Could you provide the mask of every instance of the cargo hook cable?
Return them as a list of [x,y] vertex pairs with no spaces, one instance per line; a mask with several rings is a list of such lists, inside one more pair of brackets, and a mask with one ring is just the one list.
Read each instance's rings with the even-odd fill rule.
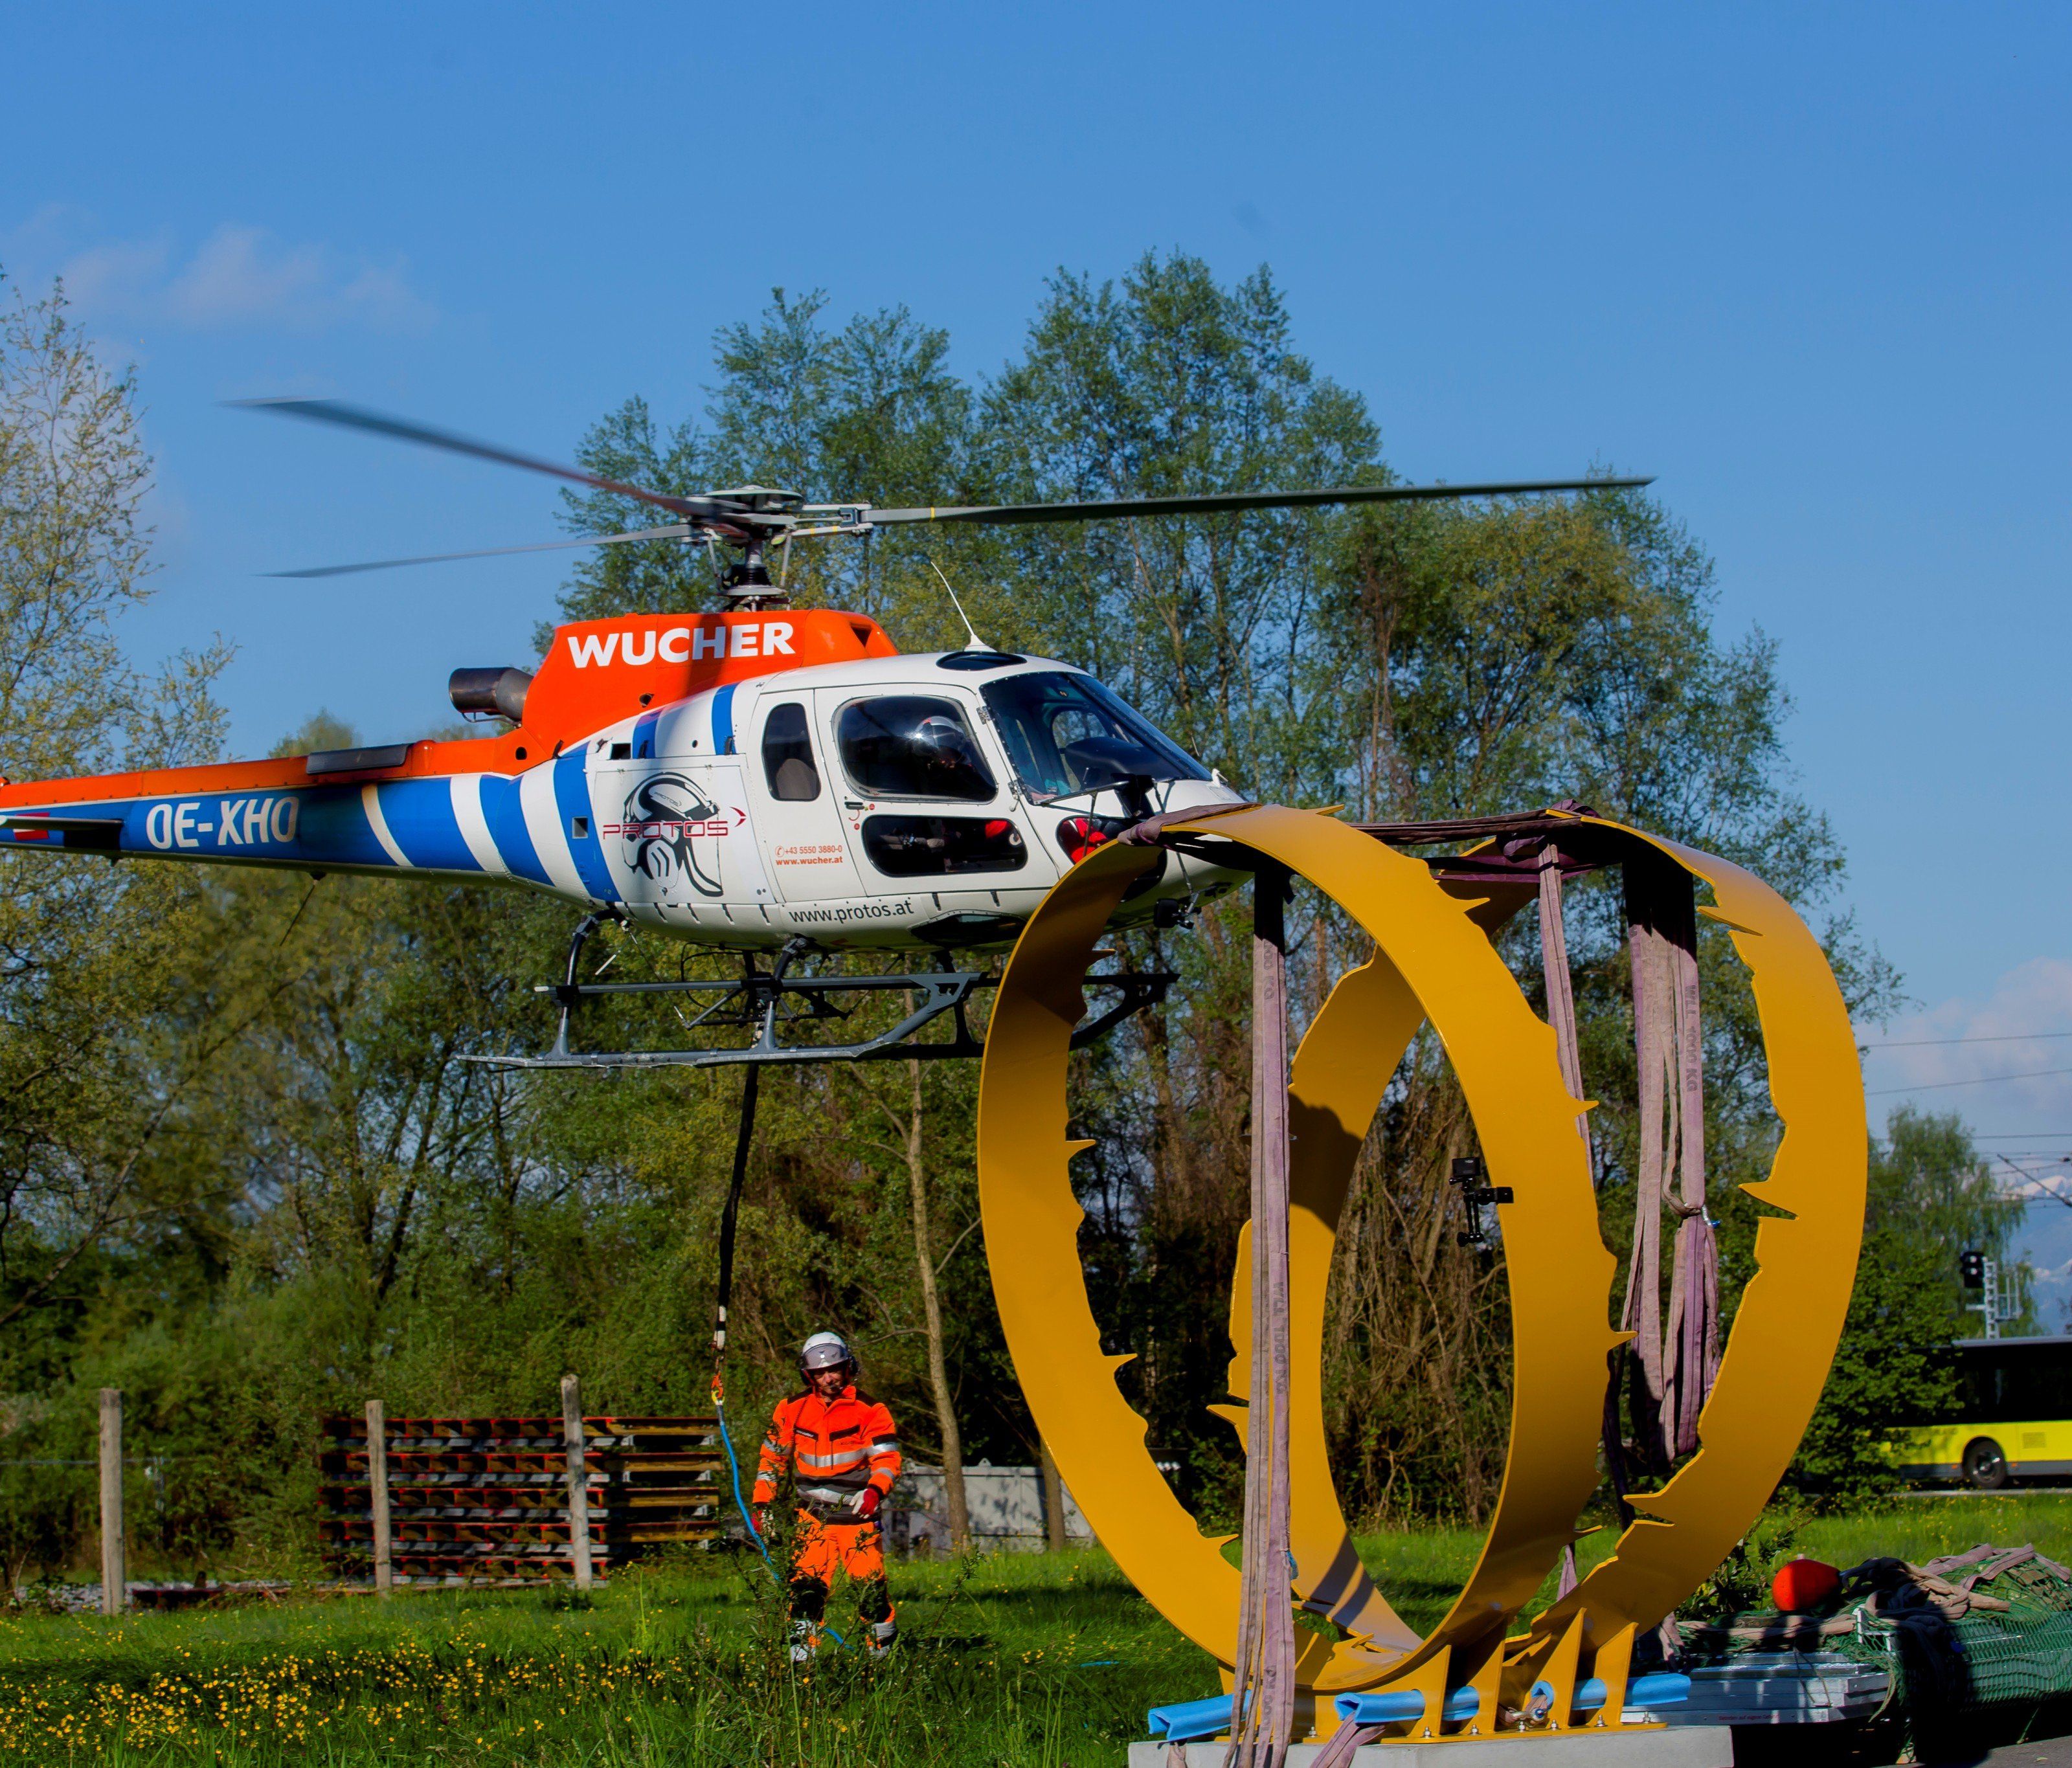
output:
[[[754,1545],[773,1582],[783,1588],[786,1581],[779,1574],[742,1491],[738,1459],[728,1429],[726,1416],[724,1366],[738,1205],[752,1142],[758,1092],[759,1063],[746,1064],[738,1128],[728,1195],[722,1216],[717,1301],[713,1344],[714,1360],[710,1392],[722,1442],[729,1466],[734,1503],[750,1542]],[[842,1634],[823,1623],[820,1628],[845,1651],[849,1643]]]
[[753,1137],[758,1091],[759,1064],[750,1063],[746,1067],[730,1186],[721,1220],[717,1300],[713,1344],[714,1360],[710,1392],[729,1466],[735,1502],[750,1541],[755,1545],[773,1579],[781,1583],[742,1492],[738,1462],[726,1422],[724,1367],[738,1205]]

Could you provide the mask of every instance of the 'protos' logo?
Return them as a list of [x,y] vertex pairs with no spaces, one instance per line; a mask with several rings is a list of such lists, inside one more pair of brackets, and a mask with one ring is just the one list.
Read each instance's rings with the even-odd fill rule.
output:
[[[155,804],[146,815],[144,832],[153,847],[160,850],[199,849],[205,845],[218,850],[289,843],[294,840],[298,825],[299,800],[293,796]],[[212,812],[212,820],[201,821],[204,811]]]
[[716,621],[657,631],[653,628],[569,635],[568,642],[574,667],[580,668],[619,664],[639,667],[659,660],[668,664],[796,655],[792,643],[795,624],[775,619],[728,625]]
[[657,774],[639,782],[626,800],[621,823],[604,824],[603,834],[619,836],[627,843],[626,861],[631,869],[658,882],[683,878],[701,896],[717,899],[723,892],[717,853],[708,852],[713,870],[707,870],[697,844],[701,837],[725,837],[730,833],[721,809],[685,775],[671,772]]

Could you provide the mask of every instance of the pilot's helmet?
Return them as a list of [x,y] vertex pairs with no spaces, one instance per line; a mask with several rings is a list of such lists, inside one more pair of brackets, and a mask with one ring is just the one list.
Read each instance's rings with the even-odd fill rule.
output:
[[924,717],[915,727],[908,739],[913,746],[925,756],[943,765],[964,767],[974,766],[976,761],[968,734],[958,721],[938,713]]

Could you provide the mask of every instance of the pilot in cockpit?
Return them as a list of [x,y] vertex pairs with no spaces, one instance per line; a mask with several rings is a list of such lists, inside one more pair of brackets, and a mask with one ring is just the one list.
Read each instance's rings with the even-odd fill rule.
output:
[[968,799],[978,796],[990,796],[991,779],[967,731],[957,720],[935,713],[922,719],[908,738],[912,750],[920,763],[927,796]]

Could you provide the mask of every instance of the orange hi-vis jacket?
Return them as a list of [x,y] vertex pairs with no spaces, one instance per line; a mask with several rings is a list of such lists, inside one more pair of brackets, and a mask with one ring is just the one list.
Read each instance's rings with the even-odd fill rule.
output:
[[795,1461],[799,1499],[815,1513],[847,1511],[865,1486],[875,1486],[882,1499],[889,1494],[901,1470],[902,1459],[889,1409],[849,1386],[828,1402],[810,1390],[779,1402],[761,1448],[752,1503],[760,1507],[771,1503],[787,1456]]

